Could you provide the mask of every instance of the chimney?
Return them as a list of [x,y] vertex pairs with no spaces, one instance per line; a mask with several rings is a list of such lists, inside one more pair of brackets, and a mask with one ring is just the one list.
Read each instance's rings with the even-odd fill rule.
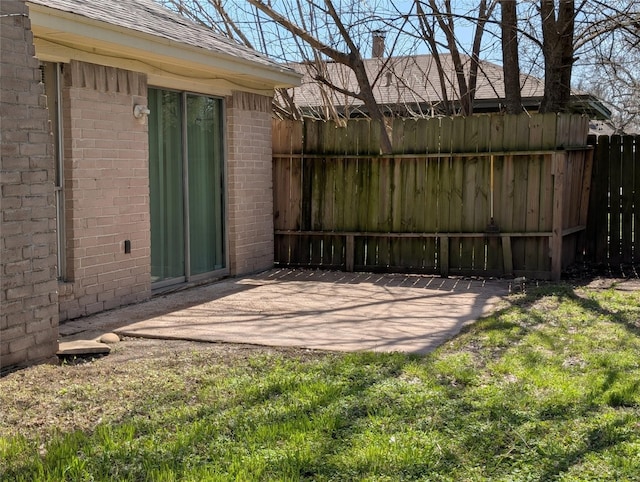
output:
[[382,30],[374,30],[372,33],[373,37],[372,52],[372,58],[380,58],[384,57],[385,49],[385,42],[386,32]]

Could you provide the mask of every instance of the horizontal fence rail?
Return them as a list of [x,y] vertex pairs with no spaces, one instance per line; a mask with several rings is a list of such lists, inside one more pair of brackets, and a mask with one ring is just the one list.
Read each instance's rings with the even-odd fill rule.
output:
[[379,130],[371,121],[349,121],[343,128],[332,122],[274,121],[274,158],[275,260],[280,265],[319,267],[350,270],[384,271],[495,276],[510,274],[542,278],[559,277],[562,265],[572,261],[576,235],[584,230],[590,177],[590,149],[585,145],[587,120],[578,116],[485,116],[466,118],[395,120],[392,127],[393,153],[380,155]]

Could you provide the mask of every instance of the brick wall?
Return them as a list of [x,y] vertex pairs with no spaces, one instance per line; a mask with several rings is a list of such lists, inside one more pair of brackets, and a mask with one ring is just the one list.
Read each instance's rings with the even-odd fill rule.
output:
[[[66,282],[60,285],[60,320],[71,319],[143,300],[150,297],[150,236],[148,149],[147,123],[133,117],[134,104],[147,104],[146,78],[143,74],[97,65],[73,61],[64,67],[63,97],[65,214],[66,240]],[[131,240],[131,253],[125,253],[124,240]]]
[[33,39],[24,1],[2,0],[0,6],[0,125],[1,145],[0,190],[0,369],[33,363],[54,357],[57,350],[58,325],[56,252],[53,138],[49,134],[49,125],[43,86],[40,82],[39,64],[34,55]]
[[232,276],[267,269],[273,266],[273,238],[273,208],[272,179],[271,98],[253,94],[236,92],[227,100],[228,204],[229,266]]

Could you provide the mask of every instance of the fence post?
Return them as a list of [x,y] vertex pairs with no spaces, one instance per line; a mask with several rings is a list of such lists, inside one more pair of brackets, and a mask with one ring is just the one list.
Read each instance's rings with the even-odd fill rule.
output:
[[442,277],[447,277],[449,273],[449,236],[440,236],[439,241],[440,246],[439,255],[440,273]]
[[347,272],[354,272],[354,260],[355,250],[354,235],[346,235],[346,239],[345,248],[346,251],[345,256],[345,268]]

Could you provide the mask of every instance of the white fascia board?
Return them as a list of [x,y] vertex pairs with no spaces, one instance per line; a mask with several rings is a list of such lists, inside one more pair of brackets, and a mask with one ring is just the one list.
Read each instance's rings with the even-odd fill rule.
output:
[[[168,39],[95,20],[82,16],[34,4],[28,3],[33,34],[54,43],[57,38],[78,39],[78,47],[86,50],[98,45],[113,51],[126,53],[129,60],[138,60],[142,62],[155,61],[219,73],[226,73],[229,77],[239,76],[272,88],[300,86],[301,76],[284,68],[269,67],[250,60],[181,43]],[[132,54],[137,58],[131,58]]]
[[52,42],[36,37],[34,41],[36,55],[39,60],[53,62],[68,63],[72,60],[118,68],[147,74],[147,85],[162,88],[191,91],[216,96],[230,96],[234,90],[240,90],[267,96],[273,96],[273,89],[267,88],[264,84],[259,88],[255,88],[246,84],[240,87],[238,82],[232,82],[223,77],[217,78],[202,78],[195,75],[189,75],[183,70],[178,69],[174,72],[170,71],[170,66],[153,66],[135,59],[121,58],[94,52],[90,52]]

